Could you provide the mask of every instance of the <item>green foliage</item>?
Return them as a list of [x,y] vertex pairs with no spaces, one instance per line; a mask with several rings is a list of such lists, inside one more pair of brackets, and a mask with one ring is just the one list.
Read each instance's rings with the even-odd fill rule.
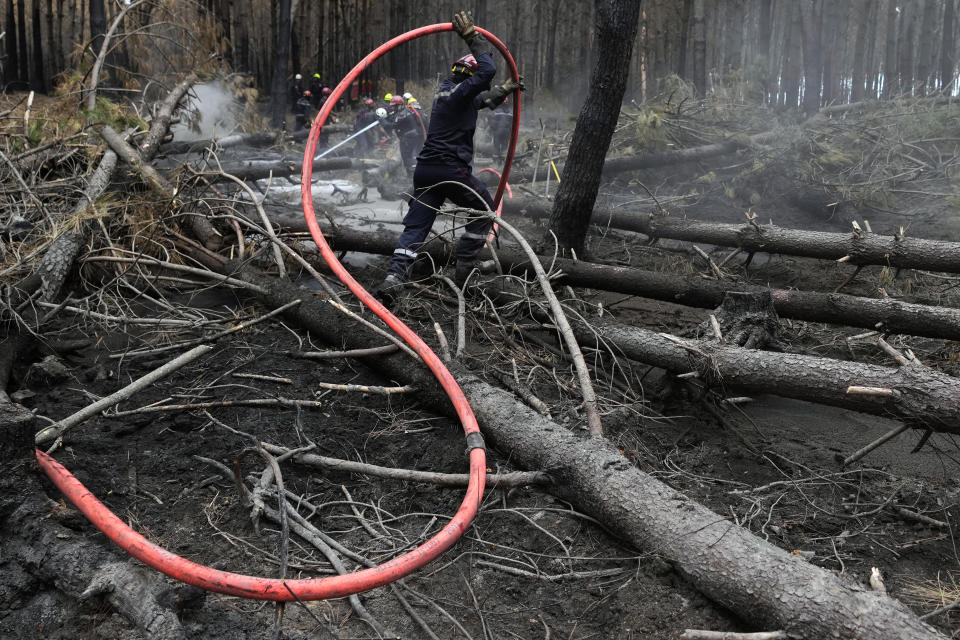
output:
[[27,136],[28,142],[31,147],[37,147],[41,142],[44,135],[44,120],[37,118],[30,121]]
[[94,109],[86,112],[87,121],[92,124],[103,124],[108,125],[119,131],[132,127],[139,130],[145,131],[149,129],[149,125],[145,121],[138,117],[125,112],[120,106],[107,99],[99,96],[96,100],[96,105]]

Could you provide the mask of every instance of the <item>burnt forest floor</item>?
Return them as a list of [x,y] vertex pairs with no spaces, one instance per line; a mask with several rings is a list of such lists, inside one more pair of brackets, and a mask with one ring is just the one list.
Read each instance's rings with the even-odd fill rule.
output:
[[[636,398],[598,384],[606,434],[637,466],[773,543],[863,584],[877,566],[890,592],[923,614],[960,596],[955,582],[960,566],[955,537],[960,449],[952,436],[935,434],[914,454],[921,434],[908,433],[845,469],[839,460],[896,425],[891,420],[765,395],[745,404],[705,407],[704,399],[658,371],[635,365],[640,377]],[[241,573],[277,576],[278,525],[262,517],[258,533],[233,483],[201,456],[231,467],[254,438],[293,449],[313,442],[317,454],[393,467],[459,473],[466,471],[463,437],[456,423],[417,403],[415,396],[321,390],[317,383],[392,385],[356,360],[303,360],[285,352],[326,349],[299,328],[272,320],[219,342],[215,351],[121,404],[121,411],[164,404],[264,398],[320,400],[318,409],[215,407],[204,410],[151,411],[95,418],[71,432],[57,458],[118,515],[147,538],[194,561]],[[407,578],[401,592],[439,638],[677,638],[685,628],[752,631],[689,587],[665,562],[624,545],[591,519],[541,489],[488,490],[480,514],[463,539],[439,560]],[[598,205],[652,207],[647,189],[660,196],[672,215],[726,222],[740,221],[749,208],[785,227],[848,231],[851,222],[868,216],[876,232],[890,233],[902,224],[916,237],[957,239],[955,209],[941,199],[921,194],[900,194],[880,208],[852,204],[826,212],[795,204],[780,191],[738,194],[725,186],[721,162],[709,182],[700,180],[710,167],[687,172],[644,172],[635,180],[603,186]],[[288,461],[282,465],[285,488],[301,497],[299,513],[354,552],[378,563],[423,541],[457,510],[463,490],[310,469]],[[173,354],[132,357],[129,351],[195,337],[196,331],[125,329],[63,314],[44,335],[46,341],[85,338],[85,347],[60,356],[66,370],[57,376],[29,367],[44,354],[33,354],[13,370],[20,401],[42,417],[61,419],[166,362]],[[0,638],[141,638],[140,632],[98,600],[78,603],[38,584],[32,593],[6,587]],[[571,372],[564,365],[549,369],[550,350],[509,348],[479,312],[468,319],[469,363],[478,371],[520,376],[549,405],[556,420],[573,426],[582,419]],[[272,638],[274,605],[211,594],[181,615],[190,639]],[[729,278],[781,287],[831,292],[848,278],[853,267],[805,259],[758,255],[747,270],[742,255],[725,266]],[[591,258],[675,273],[710,273],[687,243],[664,241],[649,247],[642,236],[607,230],[590,241]],[[585,314],[599,303],[622,322],[684,336],[707,319],[708,311],[615,294],[576,291]],[[862,330],[783,320],[779,342],[787,350],[891,365],[872,342],[850,339]],[[916,296],[957,307],[960,291],[956,277],[867,266],[843,292],[875,297],[880,286],[893,297]],[[376,638],[343,599],[286,606],[283,626],[285,638]],[[173,317],[254,317],[264,312],[246,299],[220,289],[181,291],[171,283],[157,286]],[[430,282],[401,303],[400,314],[434,345],[434,320],[452,337],[455,311],[442,287]],[[403,637],[425,637],[390,589],[381,587],[360,597],[378,622]],[[895,347],[910,347],[922,361],[953,375],[960,375],[960,348],[947,341],[893,337]],[[331,567],[308,542],[291,536],[290,577],[329,575]],[[109,293],[145,316],[167,313],[156,304],[118,289]],[[370,286],[383,276],[384,259],[374,259],[359,275]],[[514,469],[502,452],[489,451],[488,465],[494,472]],[[77,533],[110,544],[81,517],[70,522]],[[259,475],[264,467],[257,456],[245,456],[242,473]],[[949,634],[960,630],[959,614],[934,620]],[[533,240],[543,235],[543,223],[527,222],[521,227]],[[719,259],[730,249],[702,247]],[[289,381],[253,379],[236,374],[256,374]]]

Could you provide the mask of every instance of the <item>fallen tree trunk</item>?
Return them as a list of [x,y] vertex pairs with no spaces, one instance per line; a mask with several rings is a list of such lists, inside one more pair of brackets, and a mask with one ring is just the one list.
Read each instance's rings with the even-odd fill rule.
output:
[[[702,592],[760,628],[785,630],[791,638],[815,640],[827,637],[856,640],[896,638],[914,640],[944,638],[905,607],[882,592],[869,591],[770,544],[637,469],[604,439],[579,437],[521,404],[506,392],[492,387],[456,365],[452,370],[473,407],[485,436],[517,463],[528,469],[548,470],[560,484],[553,490],[642,550],[662,556]],[[333,345],[360,348],[382,343],[372,332],[345,319],[325,303],[311,298],[284,314]],[[425,395],[425,406],[449,410],[449,403],[429,373],[402,355],[386,355],[367,362],[390,378],[415,384]],[[261,278],[233,262],[223,270],[263,287],[268,293],[262,298],[267,307],[277,308],[302,295],[293,285]]]
[[160,147],[160,153],[164,155],[175,155],[201,152],[208,148],[223,149],[240,146],[255,147],[268,147],[274,145],[278,139],[277,135],[273,133],[251,133],[249,134],[235,134],[213,139],[209,139],[186,141],[175,141],[164,144]]
[[[889,298],[877,299],[847,295],[791,290],[770,290],[762,286],[723,281],[705,280],[697,276],[680,276],[638,269],[541,256],[541,264],[560,272],[555,283],[629,294],[699,308],[713,309],[720,305],[727,292],[771,292],[777,314],[782,318],[860,327],[887,332],[955,340],[960,340],[960,310],[949,307],[940,307],[904,302]],[[342,227],[328,234],[332,246],[337,250],[360,251],[385,255],[391,254],[396,246],[397,235],[390,232],[367,233]],[[497,254],[504,268],[517,273],[530,266],[524,253],[504,246]],[[432,243],[420,249],[442,264],[450,258],[450,248],[440,243]],[[290,228],[299,228],[303,220],[291,217],[279,220],[280,224],[290,223]]]
[[[715,223],[612,209],[596,209],[591,220],[592,225],[641,233],[653,238],[662,238],[731,247],[738,247],[748,253],[760,252],[832,260],[840,260],[855,265],[881,265],[889,267],[960,273],[960,243],[907,237],[899,235],[889,236],[863,232],[847,233],[812,231],[784,228],[768,225]],[[551,203],[533,198],[504,199],[504,214],[539,218],[550,216]]]
[[654,168],[697,161],[730,153],[758,144],[764,144],[774,140],[784,133],[781,131],[769,131],[738,139],[729,140],[723,142],[680,150],[616,158],[609,158],[605,161],[602,176],[608,178],[618,173],[643,169]]
[[[597,319],[590,326],[576,319],[572,325],[579,341],[602,349],[604,344],[612,346],[617,354],[665,369],[674,374],[697,372],[697,377],[710,387],[731,387],[749,393],[764,393],[840,407],[865,413],[899,419],[912,427],[960,434],[960,379],[919,365],[908,365],[895,368],[796,354],[749,349],[711,341],[684,340],[652,331]],[[848,393],[849,387],[866,387],[889,390],[889,394],[864,395]]]
[[862,232],[845,233],[812,231],[781,228],[770,225],[745,225],[713,223],[651,215],[635,215],[631,219],[621,214],[594,218],[594,224],[604,225],[608,219],[612,227],[643,233],[653,238],[665,238],[740,248],[749,253],[764,252],[831,260],[840,260],[856,265],[875,265],[958,273],[960,269],[960,243],[905,237],[899,234],[892,236]]
[[[301,173],[302,167],[302,157],[290,157],[272,161],[250,160],[222,166],[223,172],[245,180],[267,179],[270,175],[274,177],[283,177]],[[376,161],[346,157],[336,157],[334,158],[322,158],[314,161],[313,168],[314,172],[356,169],[361,170],[379,165]],[[206,168],[198,166],[197,171]],[[212,175],[215,182],[217,173]]]

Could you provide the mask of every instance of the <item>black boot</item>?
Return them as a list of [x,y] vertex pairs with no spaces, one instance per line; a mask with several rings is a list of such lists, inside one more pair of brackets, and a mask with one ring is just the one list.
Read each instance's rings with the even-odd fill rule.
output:
[[455,271],[454,280],[455,284],[462,290],[472,272],[476,268],[477,264],[476,260],[468,261],[458,260]]
[[396,275],[391,273],[387,275],[383,282],[374,290],[373,294],[385,307],[390,308],[395,304],[401,292],[403,281]]

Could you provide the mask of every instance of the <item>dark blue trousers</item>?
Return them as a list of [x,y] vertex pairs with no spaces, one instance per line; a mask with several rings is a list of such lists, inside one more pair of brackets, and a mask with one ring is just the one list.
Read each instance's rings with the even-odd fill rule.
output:
[[[493,209],[492,199],[485,185],[464,167],[448,164],[429,164],[421,161],[417,164],[414,174],[414,196],[410,203],[408,211],[403,220],[404,228],[391,260],[389,272],[406,281],[408,269],[417,256],[417,252],[429,233],[438,211],[446,200],[450,199],[457,206],[481,210]],[[457,261],[472,261],[483,247],[494,221],[488,217],[478,217],[470,220],[461,233],[456,249]],[[466,185],[481,195],[481,199],[460,185]],[[458,184],[439,184],[443,182],[452,182]]]

